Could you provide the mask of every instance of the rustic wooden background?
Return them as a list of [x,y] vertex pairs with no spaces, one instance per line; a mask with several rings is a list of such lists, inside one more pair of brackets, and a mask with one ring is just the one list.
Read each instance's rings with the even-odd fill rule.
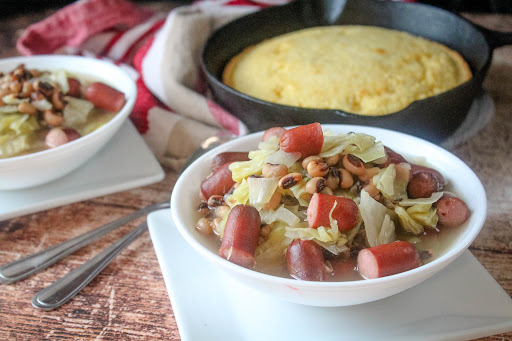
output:
[[[133,222],[72,255],[46,270],[19,283],[0,286],[0,340],[179,340],[180,338],[159,266],[148,234],[146,233],[123,252],[88,286],[69,303],[54,311],[45,312],[32,308],[30,300],[35,293],[92,257],[137,224]],[[489,199],[488,218],[483,230],[471,247],[472,252],[511,297],[512,294],[512,170],[512,47],[504,47],[495,51],[493,62],[484,85],[496,103],[496,115],[492,122],[472,140],[464,143],[452,151],[472,167],[484,183]],[[0,222],[0,264],[9,262],[73,237],[150,204],[168,200],[177,176],[175,171],[166,168],[166,178],[160,183]],[[30,24],[48,16],[52,11],[12,17],[0,21],[0,58],[16,55],[15,42],[21,31]],[[472,20],[500,30],[512,31],[512,15],[471,15]],[[148,4],[155,9],[168,10],[180,3],[178,2]],[[487,338],[485,340],[512,340],[512,332]]]

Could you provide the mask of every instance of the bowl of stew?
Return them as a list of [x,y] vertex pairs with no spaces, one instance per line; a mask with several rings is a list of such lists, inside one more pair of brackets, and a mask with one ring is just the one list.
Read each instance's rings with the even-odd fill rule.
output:
[[178,179],[171,198],[171,212],[179,232],[196,251],[234,279],[251,288],[291,302],[315,306],[345,306],[366,303],[394,295],[420,283],[443,269],[466,250],[481,230],[486,218],[486,194],[480,180],[466,164],[450,152],[419,138],[385,129],[351,125],[322,125],[316,123],[292,128],[275,128],[243,137],[216,148],[195,161]]
[[133,107],[137,93],[135,84],[128,74],[116,65],[97,59],[75,56],[46,55],[0,59],[0,190],[13,190],[41,185],[62,177],[82,165],[101,149],[118,130],[129,115]]

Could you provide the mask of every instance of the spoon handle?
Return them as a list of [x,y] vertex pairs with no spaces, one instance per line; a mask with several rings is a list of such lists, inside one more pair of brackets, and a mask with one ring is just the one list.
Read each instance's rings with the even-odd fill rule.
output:
[[107,266],[122,250],[146,231],[148,222],[144,221],[133,230],[121,238],[116,242],[101,252],[93,258],[44,289],[37,293],[32,299],[32,305],[36,308],[47,310],[52,310],[60,306],[65,303],[73,297],[79,292]]
[[12,283],[25,278],[51,265],[95,240],[123,225],[139,217],[147,214],[156,210],[167,208],[170,206],[168,202],[164,202],[148,206],[116,220],[96,229],[83,234],[62,243],[7,264],[0,268],[0,283]]

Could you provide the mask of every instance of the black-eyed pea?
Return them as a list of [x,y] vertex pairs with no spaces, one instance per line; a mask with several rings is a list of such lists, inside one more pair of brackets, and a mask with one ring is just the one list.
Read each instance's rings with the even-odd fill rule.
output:
[[329,171],[329,167],[326,163],[322,162],[315,161],[311,161],[307,166],[307,170],[308,174],[312,177],[324,177]]
[[324,194],[331,195],[335,194],[333,192],[333,190],[332,190],[328,187],[326,187],[319,193]]
[[338,168],[339,173],[340,177],[340,187],[343,189],[349,188],[353,186],[354,182],[354,181],[353,177],[351,173],[345,169],[341,168]]
[[266,240],[264,237],[260,236],[259,235],[258,244],[259,245],[263,244]]
[[279,192],[277,191],[276,190],[270,199],[263,207],[264,211],[265,210],[275,209],[278,208],[281,202],[282,196],[283,195]]
[[359,179],[364,182],[368,181],[373,178],[373,177],[379,173],[380,169],[379,167],[374,167],[366,169],[366,171],[363,175],[359,175]]
[[213,231],[216,235],[220,235],[220,227],[222,220],[221,218],[214,218],[210,225]]
[[308,193],[312,194],[321,192],[326,186],[326,180],[322,177],[315,177],[313,178],[307,182],[305,188]]
[[224,205],[224,197],[220,195],[212,195],[208,200],[208,206],[213,207]]
[[212,234],[213,230],[209,220],[205,218],[200,218],[197,222],[195,227],[199,232],[203,234],[208,235]]
[[359,176],[365,174],[366,170],[364,164],[360,159],[356,157],[351,154],[348,154],[343,157],[342,162],[345,169],[351,173]]
[[289,173],[281,178],[279,181],[279,187],[283,189],[288,189],[294,186],[299,183],[302,179],[302,175],[299,173]]
[[51,126],[59,126],[61,125],[63,121],[63,117],[57,114],[55,111],[51,110],[45,110],[43,114],[44,121],[47,123]]
[[362,190],[365,190],[372,198],[376,199],[380,193],[380,191],[373,182],[373,181],[370,180],[368,184],[363,187]]
[[262,225],[260,229],[260,236],[266,239],[267,239],[271,231],[271,229],[270,225],[266,224],[264,225]]
[[64,108],[65,103],[63,97],[63,95],[61,91],[54,91],[52,95],[52,103],[55,109],[60,110]]
[[226,205],[221,205],[216,208],[216,217],[219,218],[223,219],[229,212],[230,211],[230,207]]
[[279,164],[264,163],[262,170],[262,175],[266,178],[280,178],[288,174],[288,169],[285,165]]
[[329,167],[329,172],[326,178],[326,186],[332,190],[334,190],[339,187],[340,181],[340,173],[336,167]]
[[327,158],[326,157],[325,163],[327,163],[327,165],[332,166],[337,165],[341,158],[341,156],[340,154],[336,154]]
[[27,102],[23,102],[18,104],[18,110],[19,112],[31,115],[33,115],[37,113],[37,108],[32,104]]
[[23,83],[23,86],[21,91],[19,95],[20,97],[25,98],[29,97],[31,94],[33,90],[33,87],[31,83],[27,81]]
[[313,155],[305,158],[302,162],[302,167],[306,170],[310,162],[314,161],[319,162],[323,162],[323,158],[319,156],[315,155]]
[[207,203],[205,202],[201,202],[198,207],[198,211],[201,216],[204,217],[209,213],[209,208]]
[[12,81],[9,87],[9,88],[12,92],[17,94],[18,93],[21,91],[23,86],[21,82],[15,81],[13,83]]

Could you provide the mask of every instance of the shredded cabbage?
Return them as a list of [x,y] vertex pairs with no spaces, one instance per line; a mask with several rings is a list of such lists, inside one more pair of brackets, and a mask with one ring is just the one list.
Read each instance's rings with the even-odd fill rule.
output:
[[315,229],[307,226],[307,223],[303,222],[298,224],[298,227],[286,227],[286,231],[285,236],[291,239],[315,240],[320,245],[334,254],[339,254],[347,249],[345,245],[347,242],[345,235],[340,233],[337,222],[332,216],[332,214],[338,202],[335,202],[329,214],[330,226],[328,227],[321,226]]
[[39,125],[35,116],[26,114],[6,114],[0,116],[0,158],[5,158],[17,155],[31,148],[30,141],[31,137],[34,136],[34,132],[39,129]]
[[361,191],[361,198],[359,208],[364,224],[368,242],[371,247],[392,242],[395,238],[395,227],[394,222],[390,219],[392,211],[374,199],[365,191]]
[[310,193],[306,191],[306,186],[307,180],[303,178],[299,183],[289,189],[289,194],[296,198],[301,206],[308,206],[310,201],[311,195]]
[[279,182],[276,178],[267,178],[249,177],[247,180],[249,187],[249,203],[259,209],[260,209],[267,203],[268,203],[276,190]]
[[260,149],[253,151],[249,152],[250,161],[234,162],[229,165],[229,168],[232,172],[232,177],[234,181],[239,183],[245,178],[251,175],[261,175],[262,169],[264,164],[267,157],[274,153],[274,150]]
[[280,221],[284,223],[288,226],[293,227],[299,224],[300,220],[297,215],[282,205],[276,210],[261,210],[260,215],[262,222],[267,224],[271,224],[277,221]]
[[435,228],[437,225],[438,220],[437,209],[430,204],[418,204],[407,208],[406,212],[417,222],[425,226]]
[[246,179],[243,179],[242,181],[229,197],[226,200],[227,203],[231,208],[239,204],[243,204],[244,205],[248,202],[249,198],[249,185]]
[[31,148],[30,147],[29,139],[28,135],[21,135],[11,138],[7,135],[0,135],[0,158],[6,158],[14,156],[19,154]]
[[384,148],[381,142],[375,142],[375,137],[361,133],[352,133],[346,135],[342,134],[335,136],[324,136],[324,142],[320,156],[325,157],[329,157],[338,154],[352,154],[358,157],[365,162],[369,162],[386,156]]
[[64,99],[68,103],[64,108],[63,113],[64,121],[64,125],[70,127],[75,127],[84,124],[87,120],[89,113],[93,110],[94,106],[90,101],[84,100],[68,96],[65,96]]
[[296,161],[300,159],[301,155],[300,153],[287,153],[281,150],[277,150],[277,151],[268,157],[267,157],[265,161],[266,163],[275,164],[280,164],[284,165],[289,168],[290,167],[295,164]]
[[409,199],[405,199],[401,201],[400,200],[400,205],[403,206],[411,206],[421,204],[432,204],[436,202],[443,196],[443,192],[435,192],[428,198]]
[[27,98],[17,98],[16,95],[12,94],[10,94],[3,97],[2,96],[2,100],[5,104],[12,105],[17,105],[24,102],[28,102],[30,100]]
[[399,206],[395,207],[395,209],[402,226],[405,230],[414,234],[418,234],[423,233],[424,229],[423,225],[419,223],[412,217],[411,217],[405,209]]
[[407,187],[409,176],[410,165],[406,163],[399,164],[391,164],[387,167],[379,171],[379,173],[372,178],[373,182],[376,186],[386,198],[392,201],[396,201],[407,198]]
[[19,113],[18,110],[18,106],[16,105],[3,105],[5,106],[0,106],[0,114],[13,113]]

